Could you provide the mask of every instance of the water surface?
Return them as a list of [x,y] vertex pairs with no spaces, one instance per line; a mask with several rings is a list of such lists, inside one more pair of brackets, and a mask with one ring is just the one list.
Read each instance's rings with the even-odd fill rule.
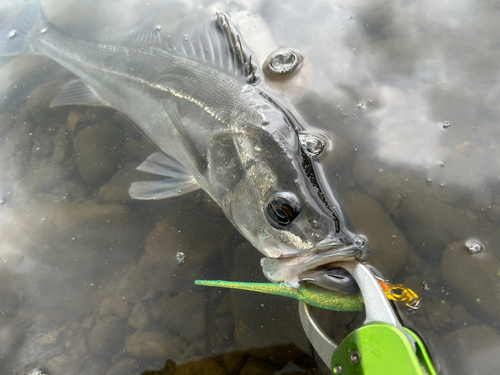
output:
[[[260,64],[277,48],[293,48],[305,57],[299,73],[289,78],[263,77],[263,82],[287,97],[311,126],[323,130],[331,140],[330,150],[322,159],[356,229],[368,237],[373,251],[368,260],[395,283],[405,284],[423,297],[419,311],[402,311],[403,318],[425,339],[442,374],[498,374],[500,362],[494,354],[500,347],[500,335],[496,323],[500,309],[500,237],[496,234],[500,225],[499,68],[500,8],[494,4],[472,1],[403,3],[380,1],[359,2],[295,1],[230,2],[98,1],[90,8],[73,1],[46,1],[42,2],[49,19],[67,32],[92,39],[124,34],[158,8],[163,34],[183,36],[221,10],[231,15]],[[205,278],[265,282],[259,266],[260,254],[239,236],[214,203],[202,191],[159,202],[133,202],[126,195],[130,182],[145,177],[134,168],[155,149],[131,124],[113,110],[75,106],[49,109],[49,104],[72,74],[42,56],[1,59],[0,170],[0,348],[3,368],[20,375],[39,365],[53,374],[105,374],[134,373],[161,368],[168,358],[180,365],[231,351],[293,343],[299,350],[282,364],[272,363],[272,354],[284,348],[266,349],[268,354],[244,354],[237,368],[258,364],[271,372],[290,361],[283,373],[294,371],[325,371],[298,359],[313,354],[299,324],[296,303],[278,297],[196,288],[192,280]],[[317,312],[326,330],[338,341],[362,320],[355,314]],[[0,5],[0,21],[3,26],[19,15],[24,2]]]

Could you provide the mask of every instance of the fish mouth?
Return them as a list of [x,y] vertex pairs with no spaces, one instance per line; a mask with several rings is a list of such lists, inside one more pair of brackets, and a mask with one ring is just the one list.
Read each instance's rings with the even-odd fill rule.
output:
[[[335,263],[343,261],[351,261],[359,259],[369,251],[365,245],[361,247],[358,243],[347,244],[343,243],[338,240],[324,240],[317,244],[314,250],[305,252],[300,255],[276,258],[265,257],[260,260],[264,275],[272,282],[277,283],[284,283],[288,286],[298,288],[302,282],[311,281],[311,275],[316,274],[317,284],[324,286],[329,289],[338,290],[335,285],[336,278],[331,278],[317,277],[321,275],[321,271],[328,272],[329,269],[335,267]],[[331,283],[327,282],[331,279]]]

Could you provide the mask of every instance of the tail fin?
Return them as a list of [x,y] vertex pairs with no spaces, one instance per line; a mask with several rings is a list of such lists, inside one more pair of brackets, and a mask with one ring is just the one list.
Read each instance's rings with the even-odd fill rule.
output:
[[0,56],[28,55],[39,54],[36,50],[36,43],[40,36],[40,34],[44,34],[44,27],[49,23],[43,13],[40,2],[35,0],[34,3],[29,6],[24,13],[10,25],[0,31]]

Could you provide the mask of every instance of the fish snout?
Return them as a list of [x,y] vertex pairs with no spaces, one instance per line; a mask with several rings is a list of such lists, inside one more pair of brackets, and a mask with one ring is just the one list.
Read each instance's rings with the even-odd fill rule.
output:
[[342,237],[326,238],[321,241],[317,243],[315,247],[318,253],[334,251],[337,250],[341,253],[345,253],[347,257],[351,257],[355,255],[355,259],[359,259],[360,257],[364,257],[370,250],[366,236],[357,234],[353,237]]

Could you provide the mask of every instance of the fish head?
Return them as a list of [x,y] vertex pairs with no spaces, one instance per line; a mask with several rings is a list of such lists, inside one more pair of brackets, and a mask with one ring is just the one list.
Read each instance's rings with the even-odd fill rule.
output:
[[330,182],[317,157],[328,139],[320,134],[304,130],[297,117],[286,111],[272,101],[263,115],[264,122],[242,125],[236,133],[226,137],[213,148],[213,153],[222,153],[218,163],[210,162],[215,169],[225,160],[217,179],[224,187],[220,202],[226,214],[236,227],[269,261],[263,263],[264,273],[272,282],[288,282],[299,279],[302,273],[334,262],[362,258],[369,250],[366,238],[356,232],[343,209],[341,198]]

